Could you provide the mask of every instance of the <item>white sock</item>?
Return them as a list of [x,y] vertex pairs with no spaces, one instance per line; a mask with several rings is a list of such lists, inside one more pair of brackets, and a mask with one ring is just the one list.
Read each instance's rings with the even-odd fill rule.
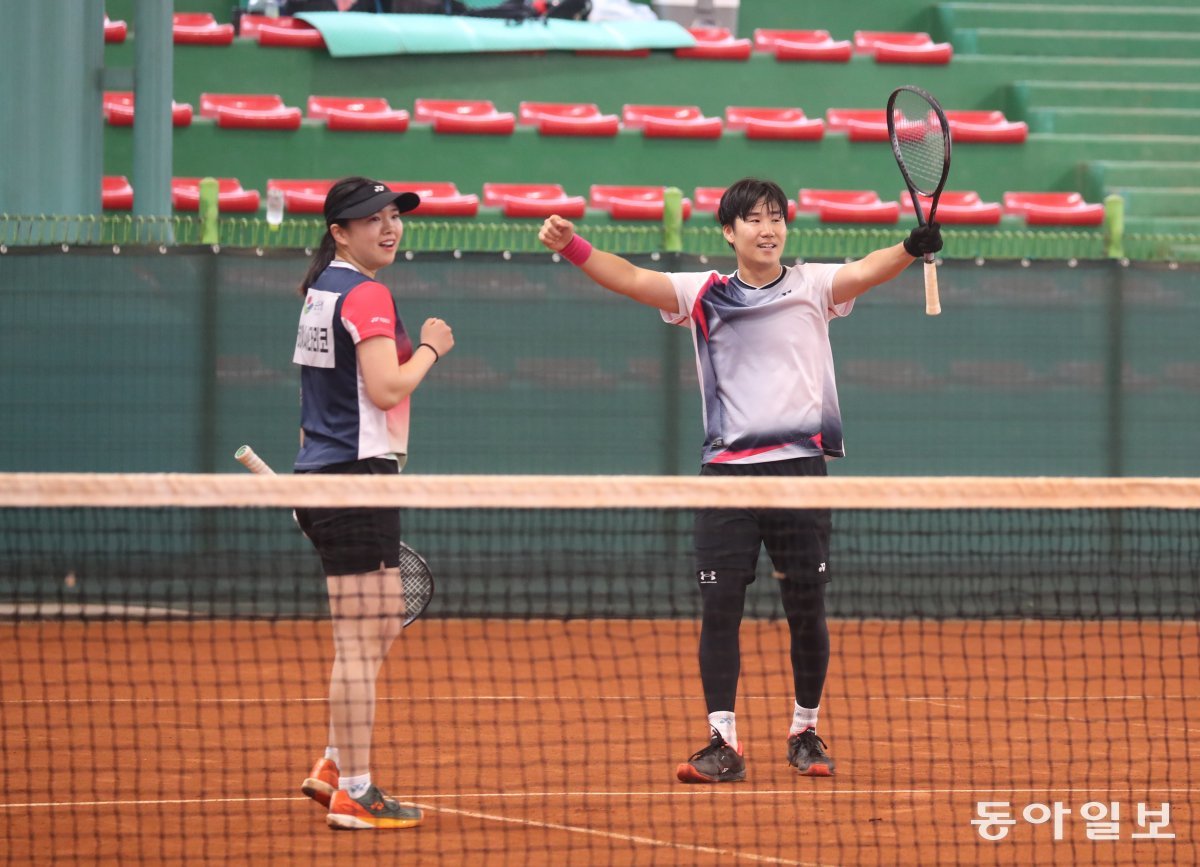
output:
[[369,773],[352,777],[341,776],[339,780],[339,788],[348,792],[351,798],[357,799],[362,797],[369,789],[371,785],[371,776]]
[[816,729],[818,717],[818,712],[819,708],[804,708],[798,702],[794,704],[794,710],[793,717],[789,731],[789,737],[794,734],[800,733],[810,728]]
[[340,765],[339,756],[339,751],[337,747],[327,746],[325,751],[324,758],[332,761],[336,764]]
[[735,713],[731,711],[719,711],[708,714],[708,719],[710,726],[717,731],[726,742],[736,750],[738,746],[735,717]]

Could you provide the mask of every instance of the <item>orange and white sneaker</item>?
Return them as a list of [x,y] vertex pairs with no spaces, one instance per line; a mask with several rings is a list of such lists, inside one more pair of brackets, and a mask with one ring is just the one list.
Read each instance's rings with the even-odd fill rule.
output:
[[338,830],[399,829],[415,827],[423,821],[423,814],[419,808],[404,804],[386,795],[373,783],[364,795],[357,799],[352,798],[348,791],[339,789],[333,794],[326,820],[329,827]]
[[337,791],[339,782],[339,770],[333,759],[321,758],[314,765],[308,778],[303,781],[301,788],[302,793],[316,801],[323,807],[328,808],[334,793]]

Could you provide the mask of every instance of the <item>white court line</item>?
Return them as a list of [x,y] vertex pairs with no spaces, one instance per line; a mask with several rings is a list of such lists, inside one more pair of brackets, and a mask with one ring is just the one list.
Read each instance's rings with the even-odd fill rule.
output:
[[[126,698],[98,698],[8,699],[0,700],[0,706],[57,705],[186,704],[302,704],[327,702],[327,696],[311,697],[166,697],[143,696]],[[1191,701],[1200,700],[1200,694],[1175,695],[1053,696],[878,696],[844,697],[840,702],[877,701],[942,704],[985,701],[998,702],[1097,702]],[[696,697],[690,693],[673,695],[603,695],[568,697],[541,695],[482,695],[424,696],[378,696],[377,702],[415,703],[464,702],[542,702],[575,703],[586,701],[690,701]],[[743,700],[775,701],[779,696],[744,695]]]
[[[814,787],[809,789],[751,789],[741,786],[720,791],[720,796],[733,798],[790,797],[802,796],[807,799],[848,796],[948,795],[989,796],[1001,793],[1024,794],[1090,794],[1098,792],[1129,792],[1145,794],[1200,795],[1200,787],[1149,786],[1144,788],[1129,784],[1113,786],[1064,787],[1044,786],[1012,787],[997,785],[987,787],[947,788],[839,788]],[[706,797],[712,789],[675,789],[647,791],[554,791],[421,794],[411,796],[424,801],[457,800],[490,800],[603,798],[689,798]],[[304,797],[263,796],[214,798],[109,800],[50,802],[0,803],[0,810],[45,809],[59,809],[67,807],[113,807],[136,806],[308,802]],[[450,808],[429,807],[444,811]]]
[[418,806],[432,811],[491,821],[599,837],[619,841],[702,854],[716,855],[731,861],[744,861],[801,867],[824,867],[816,862],[805,862],[711,847],[606,831],[571,825],[501,816],[473,811],[431,806],[414,802]]

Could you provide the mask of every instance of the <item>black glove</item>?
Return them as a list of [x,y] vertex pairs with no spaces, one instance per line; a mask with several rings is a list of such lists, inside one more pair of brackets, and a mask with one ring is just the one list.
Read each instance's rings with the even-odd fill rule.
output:
[[940,223],[933,222],[922,226],[918,226],[911,231],[908,237],[904,240],[903,245],[906,251],[915,258],[921,257],[928,253],[935,253],[941,250],[943,246],[943,242],[940,231]]

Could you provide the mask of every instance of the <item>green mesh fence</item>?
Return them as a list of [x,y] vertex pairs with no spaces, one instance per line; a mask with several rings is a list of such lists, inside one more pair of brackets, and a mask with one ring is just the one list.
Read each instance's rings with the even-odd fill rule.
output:
[[[85,245],[201,245],[203,222],[197,217],[155,218],[111,215],[74,217],[0,215],[0,244],[11,246]],[[1101,229],[1073,231],[1047,229],[1022,231],[946,227],[944,259],[1099,259],[1107,257],[1108,239]],[[484,252],[541,253],[544,249],[537,240],[537,222],[413,220],[407,220],[402,247],[411,252]],[[857,257],[872,249],[898,242],[906,235],[903,226],[860,228],[830,228],[796,223],[789,232],[789,250],[810,259]],[[226,218],[219,220],[219,242],[222,247],[303,249],[317,246],[324,231],[322,220],[287,220],[275,227],[260,218]],[[585,223],[580,223],[594,245],[619,254],[651,253],[663,250],[663,231],[661,225]],[[1200,261],[1200,234],[1128,234],[1123,239],[1123,256],[1133,261]],[[682,231],[683,254],[708,256],[727,256],[729,249],[717,226],[686,226]]]
[[[1200,326],[1200,266],[1184,263],[980,259],[949,260],[939,269],[943,315],[926,317],[920,267],[859,299],[851,316],[831,323],[831,334],[849,455],[833,472],[866,475],[1195,475],[1196,430],[1200,430],[1200,365],[1195,348]],[[289,468],[296,452],[299,377],[291,361],[300,300],[296,287],[309,262],[303,250],[83,245],[9,248],[0,257],[0,369],[1,471],[241,471],[230,456],[245,441],[277,467]],[[577,269],[542,253],[415,253],[381,272],[411,330],[430,316],[441,316],[455,328],[456,347],[414,397],[410,470],[439,473],[692,473],[697,465],[703,430],[692,346],[687,330],[664,325],[655,311],[598,288]],[[643,267],[673,271],[733,270],[729,257],[661,254],[630,256]]]

